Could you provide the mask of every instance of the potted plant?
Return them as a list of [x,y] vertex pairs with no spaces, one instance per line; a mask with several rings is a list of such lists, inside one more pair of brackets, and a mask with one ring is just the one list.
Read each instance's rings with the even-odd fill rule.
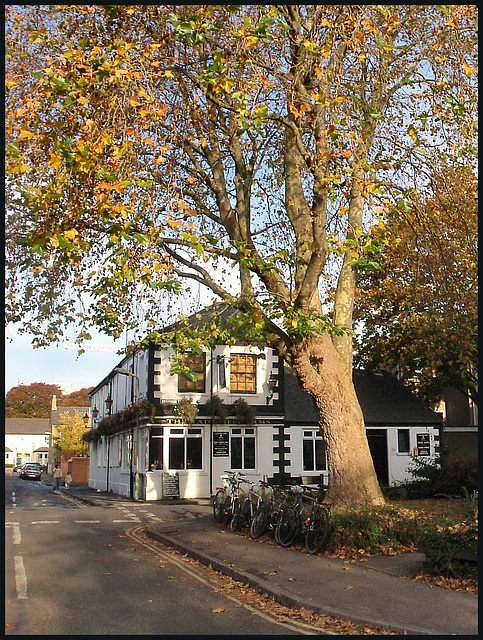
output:
[[192,399],[186,398],[182,398],[177,404],[174,410],[175,415],[183,419],[188,425],[192,425],[197,414],[198,410],[197,406],[193,403]]
[[255,409],[247,402],[241,398],[234,403],[233,408],[233,412],[236,417],[243,423],[249,425],[253,425],[255,420]]
[[214,418],[218,418],[220,422],[224,422],[227,414],[227,409],[222,399],[218,396],[212,394],[210,398],[205,405],[208,414]]

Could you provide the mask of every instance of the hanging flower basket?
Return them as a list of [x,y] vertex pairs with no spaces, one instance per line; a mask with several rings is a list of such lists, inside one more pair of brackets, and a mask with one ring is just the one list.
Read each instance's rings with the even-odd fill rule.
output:
[[210,399],[206,402],[205,407],[208,415],[216,419],[220,422],[224,422],[227,415],[227,408],[224,403],[223,400],[216,395],[211,395]]
[[176,416],[183,419],[188,425],[192,425],[196,416],[198,411],[198,407],[194,404],[192,400],[188,398],[182,398],[175,407],[174,412]]
[[255,421],[255,409],[247,402],[241,398],[234,403],[233,408],[233,412],[240,422],[244,423],[248,425],[253,425]]
[[92,442],[96,443],[100,440],[102,436],[98,428],[95,428],[88,431],[82,436],[82,440],[86,442]]

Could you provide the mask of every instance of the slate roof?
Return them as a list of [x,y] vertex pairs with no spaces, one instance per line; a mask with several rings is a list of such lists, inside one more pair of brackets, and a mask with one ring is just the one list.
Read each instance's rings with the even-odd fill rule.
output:
[[91,407],[73,406],[60,406],[55,410],[51,410],[51,420],[53,425],[61,423],[61,415],[66,413],[70,416],[74,416],[76,412],[81,414],[83,416],[86,412],[89,413]]
[[5,434],[10,434],[21,435],[25,434],[30,435],[44,435],[46,431],[50,431],[50,418],[5,418]]
[[[442,416],[430,409],[396,379],[388,374],[377,373],[361,370],[354,370],[353,377],[356,393],[364,415],[366,427],[377,426],[404,426],[439,425],[442,421]],[[312,398],[300,387],[296,378],[289,368],[285,366],[285,409],[287,422],[302,424],[318,423],[318,415]]]

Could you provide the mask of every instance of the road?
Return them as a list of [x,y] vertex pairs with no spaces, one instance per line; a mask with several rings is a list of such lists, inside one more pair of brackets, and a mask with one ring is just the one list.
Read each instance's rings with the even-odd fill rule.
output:
[[[124,502],[103,506],[86,506],[67,499],[53,491],[52,487],[33,481],[23,481],[15,476],[6,476],[5,505],[6,536],[5,541],[6,635],[109,635],[113,634],[134,635],[288,635],[314,633],[286,623],[280,624],[276,616],[259,611],[235,598],[207,573],[208,569],[184,564],[181,559],[146,540],[142,534],[142,527],[167,518],[169,508],[161,504]],[[172,506],[168,517],[177,517],[177,510]]]

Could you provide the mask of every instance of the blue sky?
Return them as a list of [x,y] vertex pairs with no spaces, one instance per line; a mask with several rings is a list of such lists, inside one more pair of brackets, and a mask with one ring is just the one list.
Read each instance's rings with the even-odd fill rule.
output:
[[[112,352],[88,351],[79,356],[76,350],[67,350],[62,343],[56,346],[33,349],[30,338],[7,329],[5,344],[6,357],[5,364],[5,393],[17,384],[18,380],[28,384],[36,382],[51,383],[63,383],[78,384],[84,387],[94,386],[103,379],[122,358],[122,355]],[[92,342],[98,344],[124,346],[126,340],[121,340],[115,343],[104,336],[94,336]]]

